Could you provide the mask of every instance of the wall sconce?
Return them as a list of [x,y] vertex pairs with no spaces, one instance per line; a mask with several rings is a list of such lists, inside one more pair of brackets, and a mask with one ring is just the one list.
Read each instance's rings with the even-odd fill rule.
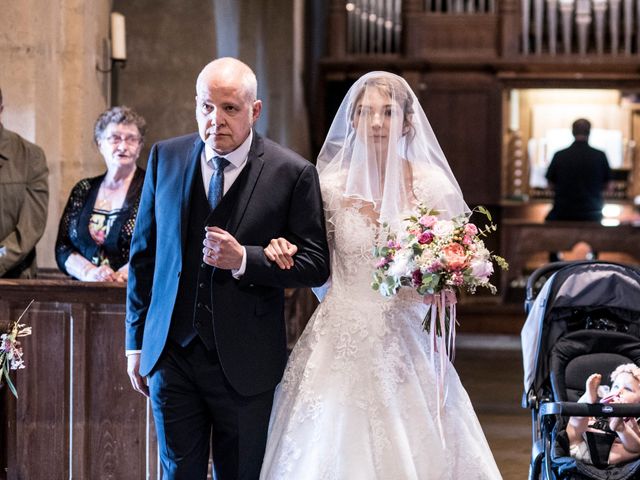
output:
[[111,99],[110,103],[113,107],[118,104],[118,82],[119,70],[124,69],[126,65],[127,56],[126,49],[126,36],[125,19],[124,15],[118,12],[111,12],[110,17],[110,41],[109,56],[111,64],[108,68],[104,69],[97,65],[96,68],[100,73],[111,73]]

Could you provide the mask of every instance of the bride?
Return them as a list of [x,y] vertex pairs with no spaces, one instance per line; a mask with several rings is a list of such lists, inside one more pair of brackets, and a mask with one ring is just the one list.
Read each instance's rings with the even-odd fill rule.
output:
[[[430,358],[430,343],[421,323],[427,308],[412,289],[404,289],[389,299],[372,290],[373,247],[384,233],[383,222],[398,229],[402,219],[420,202],[442,211],[440,218],[449,218],[469,212],[460,190],[416,96],[402,78],[386,72],[372,72],[359,79],[347,93],[332,124],[317,163],[320,176],[332,262],[332,275],[321,302],[295,347],[275,397],[261,479],[393,480],[418,479],[500,479],[501,477],[469,399],[452,364],[445,367],[445,405],[440,409],[436,384],[442,365]],[[295,260],[296,247],[284,239],[274,239],[264,252],[285,269]]]

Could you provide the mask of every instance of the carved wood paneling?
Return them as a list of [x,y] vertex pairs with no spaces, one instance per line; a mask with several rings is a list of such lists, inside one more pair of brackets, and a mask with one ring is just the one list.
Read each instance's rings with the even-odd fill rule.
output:
[[418,13],[405,17],[406,40],[405,53],[410,58],[422,57],[435,58],[461,55],[465,56],[474,55],[489,58],[498,58],[498,16],[490,14],[479,15]]
[[437,74],[428,74],[424,76],[424,89],[420,91],[420,100],[445,154],[469,204],[497,205],[500,200],[500,160],[501,138],[495,133],[500,131],[501,98],[496,82],[489,76],[475,74],[467,75],[456,72]]
[[0,281],[0,312],[7,312],[5,319],[17,319],[31,298],[49,300],[34,303],[23,320],[34,329],[32,335],[22,340],[27,368],[13,372],[19,396],[17,401],[3,388],[2,397],[7,421],[6,444],[0,454],[4,474],[6,479],[75,478],[102,478],[107,479],[146,478],[148,462],[151,477],[156,478],[156,464],[155,435],[148,424],[146,400],[132,389],[127,376],[124,352],[124,303],[99,303],[99,296],[105,301],[116,299],[124,300],[125,288],[66,281],[37,281]]

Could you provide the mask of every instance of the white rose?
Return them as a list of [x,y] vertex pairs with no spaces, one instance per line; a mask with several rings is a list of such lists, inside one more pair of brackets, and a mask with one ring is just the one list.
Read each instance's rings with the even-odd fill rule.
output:
[[387,274],[397,277],[407,275],[408,268],[411,256],[411,252],[405,251],[396,253],[393,262],[388,269]]
[[436,236],[441,237],[447,236],[452,234],[455,227],[454,223],[449,220],[439,220],[433,225],[432,230]]

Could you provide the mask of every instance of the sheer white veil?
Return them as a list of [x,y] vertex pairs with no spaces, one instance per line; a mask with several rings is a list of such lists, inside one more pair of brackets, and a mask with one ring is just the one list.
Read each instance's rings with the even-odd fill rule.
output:
[[[339,186],[334,191],[345,200],[361,200],[371,204],[379,222],[397,226],[419,202],[440,211],[440,218],[449,219],[469,212],[461,191],[417,97],[403,78],[387,72],[373,71],[358,79],[345,96],[332,123],[317,162],[321,183],[326,181]],[[330,212],[326,218],[331,221]]]

